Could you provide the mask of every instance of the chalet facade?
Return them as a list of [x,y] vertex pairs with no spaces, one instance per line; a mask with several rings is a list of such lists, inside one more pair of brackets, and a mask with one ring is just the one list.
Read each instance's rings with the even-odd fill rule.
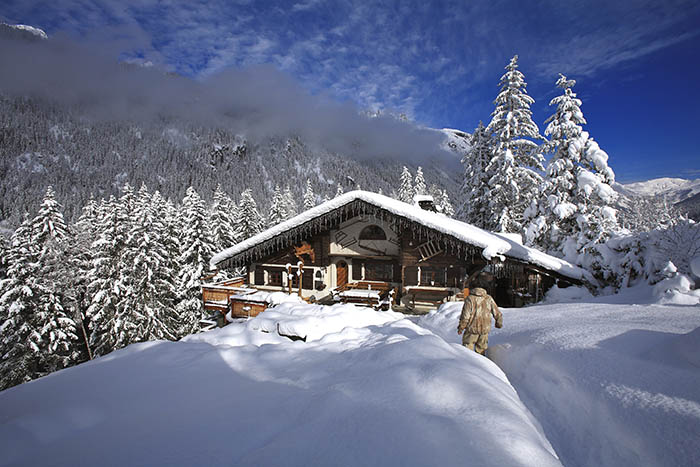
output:
[[459,298],[464,287],[478,285],[487,288],[500,306],[518,306],[539,300],[547,289],[557,282],[579,284],[594,281],[587,272],[569,263],[524,246],[506,237],[491,233],[445,216],[374,193],[353,191],[322,204],[215,255],[211,261],[212,268],[242,271],[247,286],[264,291],[285,291],[298,293],[307,300],[323,300],[335,296],[357,301],[389,298],[393,303],[408,308],[432,306],[441,301]]

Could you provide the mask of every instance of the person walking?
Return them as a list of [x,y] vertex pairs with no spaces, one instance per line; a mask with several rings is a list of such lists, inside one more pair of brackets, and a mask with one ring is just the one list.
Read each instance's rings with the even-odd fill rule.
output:
[[488,346],[488,337],[491,327],[491,317],[493,316],[496,328],[501,328],[503,325],[503,319],[502,314],[492,297],[483,288],[477,287],[470,291],[469,295],[465,297],[463,306],[458,326],[458,334],[463,334],[462,339],[462,344],[468,348],[475,351],[483,356]]

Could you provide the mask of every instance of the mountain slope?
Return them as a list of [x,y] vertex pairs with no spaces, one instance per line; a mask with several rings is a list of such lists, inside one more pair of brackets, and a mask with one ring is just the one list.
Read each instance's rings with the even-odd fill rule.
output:
[[[264,213],[267,209],[275,185],[289,186],[300,207],[307,177],[311,182],[319,203],[326,196],[333,197],[339,186],[345,191],[361,188],[390,194],[398,184],[402,162],[381,159],[361,160],[310,145],[294,135],[273,137],[252,141],[225,128],[203,127],[180,121],[104,121],[82,117],[80,110],[35,99],[0,97],[0,195],[0,219],[16,225],[25,211],[33,212],[48,184],[53,186],[69,220],[74,219],[91,195],[100,198],[116,194],[126,181],[137,188],[144,182],[151,191],[158,190],[166,197],[179,201],[190,184],[205,198],[210,198],[217,184],[235,198],[245,189],[250,188]],[[443,170],[443,162],[427,159],[422,162],[428,184],[438,184],[452,195],[458,184],[452,170]]]
[[677,203],[700,193],[700,179],[691,180],[678,178],[658,178],[645,181],[626,184],[621,184],[622,192],[642,196],[665,196],[670,203]]

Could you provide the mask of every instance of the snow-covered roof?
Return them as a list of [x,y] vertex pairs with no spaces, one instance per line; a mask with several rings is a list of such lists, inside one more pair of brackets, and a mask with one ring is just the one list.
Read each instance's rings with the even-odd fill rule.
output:
[[489,261],[493,258],[504,257],[520,260],[573,279],[594,283],[595,280],[589,272],[566,261],[546,254],[533,248],[526,247],[511,239],[437,213],[424,210],[417,206],[408,204],[379,194],[359,190],[346,193],[302,213],[288,220],[270,228],[213,256],[210,263],[213,268],[273,239],[282,237],[295,229],[311,222],[324,215],[357,201],[382,209],[394,215],[416,223],[435,231],[449,236],[481,250],[481,254]]

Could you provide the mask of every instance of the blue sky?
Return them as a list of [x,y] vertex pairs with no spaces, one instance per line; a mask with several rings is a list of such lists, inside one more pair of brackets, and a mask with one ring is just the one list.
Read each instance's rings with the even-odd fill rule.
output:
[[0,16],[4,22],[30,24],[44,29],[49,35],[66,35],[108,44],[122,55],[147,61],[201,81],[226,69],[266,64],[285,72],[311,93],[354,104],[360,108],[405,113],[416,122],[436,128],[447,127],[471,131],[479,121],[489,122],[499,79],[508,60],[516,53],[530,93],[535,100],[533,117],[541,129],[552,110],[547,103],[558,93],[554,85],[559,72],[577,81],[576,88],[591,136],[607,151],[619,181],[626,182],[663,176],[700,177],[700,152],[696,134],[700,126],[700,62],[696,59],[700,46],[700,3],[696,1],[523,1],[387,2],[307,0],[298,2],[121,0],[117,1],[59,0],[51,2],[3,1]]

